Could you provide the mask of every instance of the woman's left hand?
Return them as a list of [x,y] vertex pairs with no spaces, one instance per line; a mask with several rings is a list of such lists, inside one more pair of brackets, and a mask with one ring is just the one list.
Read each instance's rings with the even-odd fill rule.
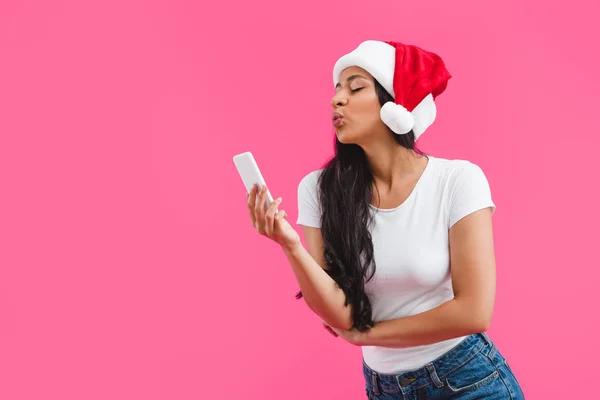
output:
[[340,329],[329,326],[325,321],[322,321],[324,327],[328,330],[333,334],[345,340],[349,343],[356,346],[362,346],[366,345],[365,340],[366,334],[361,332],[354,328],[347,330]]

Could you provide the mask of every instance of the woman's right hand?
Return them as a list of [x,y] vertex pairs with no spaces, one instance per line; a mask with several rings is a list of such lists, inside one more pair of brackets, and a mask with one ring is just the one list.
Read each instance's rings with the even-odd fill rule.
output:
[[277,207],[282,203],[282,198],[275,199],[266,211],[264,207],[267,190],[264,184],[259,193],[256,183],[248,195],[248,200],[247,205],[252,223],[256,230],[262,235],[271,239],[286,249],[292,249],[301,244],[300,238],[297,232],[288,222],[285,218],[288,214],[283,210],[276,212]]

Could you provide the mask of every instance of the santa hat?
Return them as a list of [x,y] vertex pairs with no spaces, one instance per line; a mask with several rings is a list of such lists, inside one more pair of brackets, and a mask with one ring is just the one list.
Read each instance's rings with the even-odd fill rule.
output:
[[333,68],[333,74],[334,86],[338,83],[341,72],[347,67],[356,66],[363,68],[373,76],[394,99],[394,102],[388,102],[381,107],[380,115],[383,122],[396,134],[405,134],[413,131],[416,139],[434,122],[436,115],[436,108],[434,99],[446,89],[447,83],[451,76],[445,67],[443,60],[437,55],[413,45],[405,45],[397,42],[368,40],[362,43],[354,50],[338,59]]

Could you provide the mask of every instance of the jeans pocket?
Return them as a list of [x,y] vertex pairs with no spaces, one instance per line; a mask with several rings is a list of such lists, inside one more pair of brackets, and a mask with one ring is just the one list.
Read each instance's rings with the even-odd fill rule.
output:
[[481,388],[495,381],[499,376],[499,372],[489,358],[480,352],[473,357],[468,361],[457,368],[445,376],[441,379],[447,391],[453,394],[466,392]]

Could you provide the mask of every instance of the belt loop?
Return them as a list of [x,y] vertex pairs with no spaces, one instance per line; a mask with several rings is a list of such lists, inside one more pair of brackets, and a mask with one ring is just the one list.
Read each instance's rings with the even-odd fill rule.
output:
[[380,389],[378,376],[376,372],[375,371],[371,371],[372,377],[372,382],[371,382],[374,392],[375,395],[377,396],[381,395]]
[[436,371],[434,366],[433,363],[429,363],[425,366],[428,371],[430,375],[430,377],[437,388],[442,388],[443,384],[439,378]]
[[481,332],[480,334],[485,342],[489,345],[489,351],[488,351],[487,355],[491,360],[494,357],[496,349],[495,343],[489,337],[485,332]]
[[490,347],[494,344],[493,343],[489,337],[485,332],[480,332],[480,335],[487,344],[491,346]]

